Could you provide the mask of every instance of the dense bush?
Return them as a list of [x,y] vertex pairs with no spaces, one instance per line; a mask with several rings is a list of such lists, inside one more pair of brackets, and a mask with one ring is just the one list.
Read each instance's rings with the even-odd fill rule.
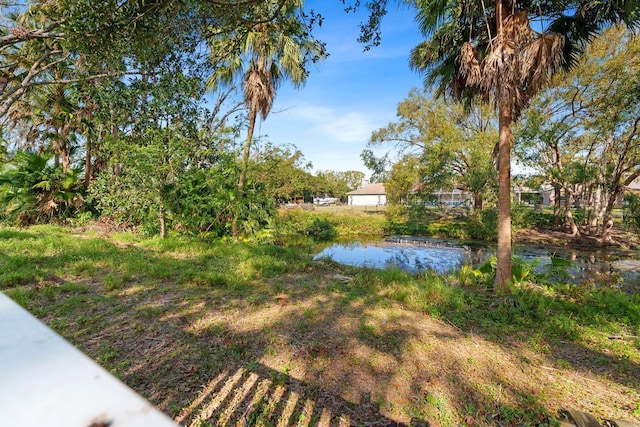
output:
[[637,232],[640,232],[640,196],[633,193],[629,193],[624,197],[623,221],[624,225]]
[[535,210],[532,206],[516,203],[512,204],[512,225],[514,230],[531,228],[548,227],[554,223],[554,218],[553,214]]
[[306,234],[312,237],[317,240],[322,241],[326,241],[334,239],[337,235],[336,229],[328,220],[319,218],[315,218],[312,223],[310,227],[306,230]]
[[2,217],[5,222],[15,223],[23,225],[65,220],[75,216],[84,206],[85,198],[79,170],[73,169],[65,173],[61,167],[51,163],[52,156],[45,154],[43,155],[27,151],[19,151],[13,157],[0,171],[0,204],[3,208]]
[[275,214],[275,204],[272,198],[268,197],[262,184],[253,182],[250,176],[242,194],[237,190],[238,169],[232,156],[219,156],[216,163],[206,168],[186,168],[170,180],[166,179],[164,185],[161,181],[151,185],[142,183],[149,178],[135,170],[128,174],[126,170],[116,177],[112,172],[104,172],[91,184],[91,199],[100,213],[114,219],[119,223],[134,226],[147,234],[158,234],[159,214],[162,207],[167,227],[175,231],[186,234],[220,237],[229,234],[233,218],[238,218],[239,227],[242,234],[246,236],[254,236],[270,224]]
[[319,230],[326,230],[321,234],[328,235],[328,230],[332,229],[336,232],[334,237],[341,236],[374,235],[384,235],[387,222],[383,215],[367,215],[337,214],[324,212],[320,213],[311,211],[306,211],[298,209],[280,211],[276,224],[276,230],[277,234],[282,236],[291,235],[313,235]]
[[489,208],[473,213],[469,218],[467,225],[467,229],[468,237],[472,239],[485,240],[495,240],[497,237],[497,222],[498,214],[496,208]]

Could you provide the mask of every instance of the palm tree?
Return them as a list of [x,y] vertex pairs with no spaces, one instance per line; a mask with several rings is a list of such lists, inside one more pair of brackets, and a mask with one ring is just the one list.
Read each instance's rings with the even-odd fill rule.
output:
[[[238,191],[242,196],[246,182],[250,154],[258,113],[265,120],[270,112],[278,87],[284,80],[288,80],[296,87],[300,87],[306,80],[309,74],[307,68],[309,61],[315,62],[326,56],[324,46],[312,38],[297,14],[303,3],[296,0],[282,6],[282,2],[269,1],[260,6],[275,10],[281,8],[276,18],[268,22],[257,23],[247,30],[241,30],[236,34],[222,34],[210,40],[211,57],[215,70],[208,82],[209,87],[214,88],[231,85],[241,76],[245,102],[249,115],[249,120],[246,140],[243,149],[241,168],[238,183]],[[233,235],[237,237],[237,221],[233,220]],[[272,15],[268,9],[265,16]]]
[[509,293],[508,282],[511,278],[510,153],[513,140],[511,127],[531,99],[548,81],[553,72],[562,66],[569,67],[575,65],[585,46],[601,29],[610,24],[624,23],[632,29],[640,20],[640,2],[636,0],[575,0],[542,2],[529,0],[495,0],[495,4],[485,4],[483,0],[408,0],[418,8],[417,21],[428,40],[415,47],[411,55],[411,65],[425,74],[425,84],[438,86],[440,94],[448,93],[460,98],[470,99],[474,97],[493,102],[499,114],[498,169],[498,237],[497,268],[494,289],[497,293]]

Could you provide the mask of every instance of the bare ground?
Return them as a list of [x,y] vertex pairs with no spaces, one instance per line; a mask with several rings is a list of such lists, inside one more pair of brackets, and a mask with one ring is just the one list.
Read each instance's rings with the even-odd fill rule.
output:
[[[621,365],[614,342],[604,348],[601,343],[573,342],[550,344],[539,338],[515,336],[500,340],[483,333],[481,324],[463,331],[448,322],[408,310],[395,303],[384,301],[371,305],[336,292],[332,284],[349,281],[349,273],[339,267],[317,263],[304,274],[282,276],[263,286],[277,285],[282,292],[274,296],[266,292],[253,298],[204,290],[181,291],[181,286],[163,286],[161,291],[133,284],[99,303],[89,302],[79,312],[69,315],[67,329],[74,344],[119,375],[122,380],[184,426],[226,425],[356,425],[509,426],[548,424],[563,409],[571,407],[589,412],[600,418],[620,418],[637,421],[640,374],[640,356]],[[93,283],[95,293],[104,293],[99,283]],[[59,315],[44,320],[55,324]]]

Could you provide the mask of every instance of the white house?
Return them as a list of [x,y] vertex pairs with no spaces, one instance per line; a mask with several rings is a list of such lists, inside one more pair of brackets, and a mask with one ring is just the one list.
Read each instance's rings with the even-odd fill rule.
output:
[[349,206],[375,206],[386,205],[386,191],[383,183],[377,183],[375,184],[370,184],[356,190],[347,193]]

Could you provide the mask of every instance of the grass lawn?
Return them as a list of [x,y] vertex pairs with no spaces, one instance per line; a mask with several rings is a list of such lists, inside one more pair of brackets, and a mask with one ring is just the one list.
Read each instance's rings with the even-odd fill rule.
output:
[[511,298],[497,298],[468,270],[449,277],[366,270],[313,261],[303,248],[177,239],[150,239],[124,233],[101,236],[96,231],[40,226],[27,229],[0,229],[0,289],[183,426],[232,425],[394,425],[398,423],[435,426],[516,426],[555,425],[561,409],[574,408],[592,413],[598,418],[620,418],[640,423],[640,298],[613,291],[524,283]]

